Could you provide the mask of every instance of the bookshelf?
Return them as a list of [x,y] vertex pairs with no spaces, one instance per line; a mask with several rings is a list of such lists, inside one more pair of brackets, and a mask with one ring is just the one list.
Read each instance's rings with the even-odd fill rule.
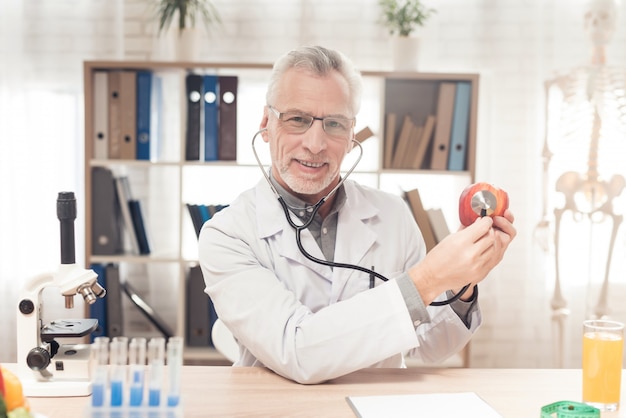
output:
[[[160,62],[147,61],[85,61],[84,65],[85,207],[85,265],[114,263],[119,266],[121,280],[130,281],[146,301],[154,307],[175,335],[185,336],[187,332],[186,307],[186,283],[190,268],[197,265],[196,235],[186,204],[226,204],[244,190],[255,185],[261,177],[250,148],[250,142],[260,123],[271,65],[262,63]],[[457,199],[462,189],[474,180],[479,78],[476,74],[407,73],[364,71],[363,105],[357,119],[356,132],[368,127],[375,135],[363,141],[364,157],[351,177],[362,183],[394,192],[419,188],[425,207],[445,207],[444,212],[453,229],[456,218]],[[118,71],[149,71],[160,78],[161,109],[153,118],[159,120],[159,151],[146,160],[131,158],[103,158],[94,135],[98,124],[102,124],[102,103],[98,103],[97,74]],[[392,112],[399,116],[393,129],[396,138],[401,129],[400,120],[408,114],[416,126],[423,126],[430,115],[436,115],[439,88],[442,82],[468,82],[471,90],[467,127],[467,140],[462,170],[431,169],[426,161],[417,169],[385,167],[385,149],[386,115]],[[185,157],[187,113],[186,74],[191,71],[196,73],[237,76],[239,81],[237,104],[237,159],[232,161],[187,161]],[[140,201],[151,252],[145,256],[132,252],[128,237],[124,235],[122,253],[96,254],[92,245],[94,220],[94,202],[103,192],[92,188],[92,169],[102,167],[111,171],[115,177],[127,176],[133,199]],[[150,337],[160,334],[126,298],[122,298],[125,335]],[[210,347],[187,347],[185,351],[185,362],[219,364],[225,360]],[[269,162],[268,153],[260,149],[261,161]],[[349,155],[344,163],[347,169],[355,157]],[[427,158],[432,151],[429,147],[425,152]]]

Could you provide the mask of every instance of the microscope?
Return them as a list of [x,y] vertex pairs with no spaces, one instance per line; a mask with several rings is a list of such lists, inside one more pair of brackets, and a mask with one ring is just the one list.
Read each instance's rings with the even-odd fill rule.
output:
[[65,297],[65,308],[70,309],[74,308],[74,296],[79,293],[88,305],[105,296],[106,291],[97,281],[97,275],[94,271],[81,268],[75,264],[74,221],[76,217],[76,200],[73,192],[59,192],[57,200],[57,216],[60,222],[61,264],[56,272],[42,274],[29,279],[22,291],[18,305],[17,324],[17,356],[22,370],[21,374],[24,396],[43,397],[70,396],[87,396],[91,394],[90,351],[90,344],[60,344],[56,339],[84,337],[96,330],[98,323],[96,319],[77,319],[55,320],[47,324],[42,323],[43,302],[42,291],[47,288],[58,288],[61,295]]

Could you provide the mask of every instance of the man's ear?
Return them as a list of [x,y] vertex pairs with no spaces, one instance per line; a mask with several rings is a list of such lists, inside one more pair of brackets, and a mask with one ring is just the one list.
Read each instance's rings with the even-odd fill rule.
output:
[[354,131],[352,131],[349,142],[347,148],[347,153],[349,153],[353,150],[356,145],[355,143],[356,139],[355,140],[355,135]]
[[264,108],[263,116],[261,122],[258,129],[262,130],[261,135],[263,139],[263,141],[267,143],[269,140],[267,129],[269,120],[268,109],[266,105]]

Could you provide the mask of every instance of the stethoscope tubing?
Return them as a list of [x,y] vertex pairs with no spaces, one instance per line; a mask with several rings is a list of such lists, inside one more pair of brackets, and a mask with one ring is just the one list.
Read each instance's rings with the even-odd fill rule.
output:
[[[320,259],[310,254],[303,246],[301,240],[301,232],[309,227],[318,211],[325,201],[341,186],[356,167],[360,160],[363,154],[363,149],[361,145],[358,141],[352,140],[359,148],[360,154],[354,163],[340,181],[326,196],[321,198],[314,206],[307,221],[299,225],[292,219],[288,205],[280,195],[271,182],[267,173],[263,167],[254,145],[256,139],[258,135],[267,130],[267,127],[256,132],[252,139],[252,150],[258,165],[262,172],[267,182],[276,196],[284,212],[286,219],[291,227],[295,230],[296,239],[296,243],[301,253],[308,259],[318,264],[324,265],[335,268],[345,268],[364,272],[385,282],[389,280],[387,277],[368,268],[348,263],[342,263]],[[450,298],[442,301],[434,301],[429,304],[432,306],[444,306],[452,303],[457,300],[464,294],[471,284],[467,284],[457,293]]]

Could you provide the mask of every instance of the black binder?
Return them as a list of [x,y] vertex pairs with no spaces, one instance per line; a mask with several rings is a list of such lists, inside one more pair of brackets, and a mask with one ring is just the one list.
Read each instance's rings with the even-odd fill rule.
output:
[[187,344],[190,346],[212,346],[211,331],[212,325],[215,321],[217,317],[211,301],[208,295],[204,292],[205,284],[200,266],[195,266],[190,268],[187,281],[187,306],[186,319],[187,328],[186,332],[187,336]]
[[138,292],[128,281],[124,281],[121,285],[125,294],[129,297],[131,301],[150,322],[162,333],[164,337],[168,339],[174,335],[172,331],[165,321],[158,315],[157,311],[153,308],[140,296]]
[[219,160],[233,161],[237,159],[237,116],[238,76],[219,76],[219,91],[220,95],[219,108],[219,127],[218,152]]
[[105,299],[106,303],[107,329],[107,336],[112,337],[124,335],[123,318],[122,299],[119,266],[114,264],[108,264],[105,269],[107,292]]
[[185,151],[185,159],[189,161],[196,161],[200,159],[200,143],[201,121],[202,100],[203,92],[203,76],[195,74],[188,74],[185,81],[186,89],[187,117]]
[[113,174],[108,168],[102,167],[92,167],[91,189],[92,227],[92,254],[97,255],[110,255],[119,254],[123,253],[122,226],[117,199],[115,182]]

